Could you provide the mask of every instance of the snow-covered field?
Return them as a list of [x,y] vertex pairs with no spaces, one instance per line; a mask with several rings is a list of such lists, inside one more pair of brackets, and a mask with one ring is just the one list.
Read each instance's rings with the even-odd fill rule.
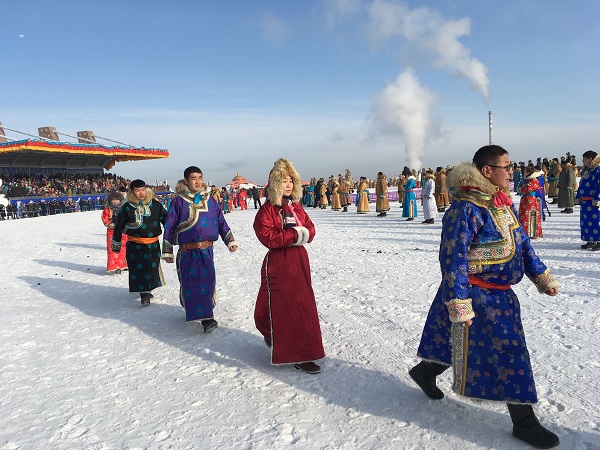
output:
[[[441,220],[432,225],[403,221],[397,202],[386,218],[327,210],[308,209],[318,231],[314,242],[308,246],[326,353],[322,375],[306,375],[289,366],[271,366],[268,350],[253,325],[253,307],[260,280],[259,269],[266,250],[255,237],[252,226],[255,210],[233,212],[226,217],[241,248],[231,255],[221,242],[216,247],[219,328],[206,336],[198,323],[186,323],[178,298],[178,284],[174,265],[162,264],[168,286],[156,290],[152,306],[142,309],[137,295],[128,293],[126,275],[105,274],[105,234],[98,211],[0,222],[1,249],[0,320],[0,449],[341,449],[528,449],[510,435],[511,423],[504,404],[475,403],[451,393],[449,371],[439,379],[447,398],[440,401],[429,401],[406,374],[417,361],[415,354],[425,316],[440,280],[437,258]],[[536,408],[541,421],[560,436],[563,449],[600,449],[600,319],[599,308],[600,252],[579,250],[578,207],[573,215],[561,214],[551,205],[552,216],[544,222],[544,238],[534,242],[534,247],[563,285],[559,297],[541,296],[527,279],[514,288],[522,302],[524,322],[540,400]]]

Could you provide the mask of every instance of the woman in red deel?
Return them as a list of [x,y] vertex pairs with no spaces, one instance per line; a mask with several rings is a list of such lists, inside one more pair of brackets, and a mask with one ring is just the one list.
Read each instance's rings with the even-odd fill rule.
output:
[[254,317],[256,326],[263,336],[267,346],[271,348],[273,364],[293,364],[296,369],[312,374],[320,373],[321,368],[313,361],[325,357],[315,298],[312,286],[309,260],[305,245],[311,242],[316,234],[314,226],[301,204],[302,196],[301,177],[286,159],[279,159],[271,170],[267,189],[267,200],[257,213],[254,223],[254,230],[261,243],[269,249],[261,269],[261,284],[255,308]]

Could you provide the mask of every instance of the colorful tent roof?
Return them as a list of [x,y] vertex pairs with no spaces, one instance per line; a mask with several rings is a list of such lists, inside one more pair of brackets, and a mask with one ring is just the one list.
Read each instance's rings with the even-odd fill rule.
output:
[[105,146],[98,144],[87,144],[31,139],[7,142],[0,142],[0,167],[53,167],[76,168],[99,168],[110,169],[118,162],[166,158],[170,156],[168,151],[163,149],[141,148],[121,146]]
[[[254,185],[256,184],[249,181],[238,172],[237,173],[235,177],[234,177],[230,183],[231,188],[237,188],[241,185]],[[247,186],[241,186],[242,187],[247,188]]]

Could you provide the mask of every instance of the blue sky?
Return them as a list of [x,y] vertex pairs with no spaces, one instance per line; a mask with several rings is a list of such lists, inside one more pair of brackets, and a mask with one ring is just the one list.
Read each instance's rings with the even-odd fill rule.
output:
[[557,0],[499,1],[360,1],[356,0],[250,1],[57,0],[53,1],[1,0],[2,22],[0,30],[0,121],[6,126],[35,134],[40,126],[52,126],[68,135],[84,130],[137,146],[165,148],[172,152],[169,160],[117,163],[112,172],[131,178],[178,180],[186,166],[198,165],[213,184],[225,185],[238,171],[251,180],[262,184],[277,157],[286,157],[294,163],[303,178],[326,177],[350,168],[355,176],[375,177],[380,169],[390,177],[398,174],[405,165],[432,167],[468,160],[477,148],[488,143],[488,110],[493,111],[493,142],[508,148],[514,161],[599,149],[600,125],[600,2],[593,0],[569,2]]

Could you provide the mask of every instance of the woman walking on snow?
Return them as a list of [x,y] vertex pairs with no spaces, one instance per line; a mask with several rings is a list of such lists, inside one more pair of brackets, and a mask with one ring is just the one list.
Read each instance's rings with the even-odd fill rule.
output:
[[[123,201],[123,196],[117,192],[113,192],[108,195],[107,204],[102,213],[101,219],[107,230],[106,236],[107,242],[107,273],[121,273],[122,270],[127,270],[126,253],[126,246],[122,246],[118,254],[112,251],[112,241],[116,219],[121,209]],[[122,243],[126,244],[127,240],[126,234],[122,239]]]
[[312,286],[308,254],[304,246],[312,241],[315,235],[315,227],[301,205],[302,192],[300,176],[287,160],[279,159],[271,170],[267,188],[267,200],[257,213],[254,223],[254,230],[260,242],[269,249],[261,269],[261,284],[255,308],[254,317],[256,326],[264,338],[265,344],[272,349],[272,364],[285,364],[294,363],[295,368],[311,374],[320,373],[321,367],[312,361],[325,357],[315,298]]

